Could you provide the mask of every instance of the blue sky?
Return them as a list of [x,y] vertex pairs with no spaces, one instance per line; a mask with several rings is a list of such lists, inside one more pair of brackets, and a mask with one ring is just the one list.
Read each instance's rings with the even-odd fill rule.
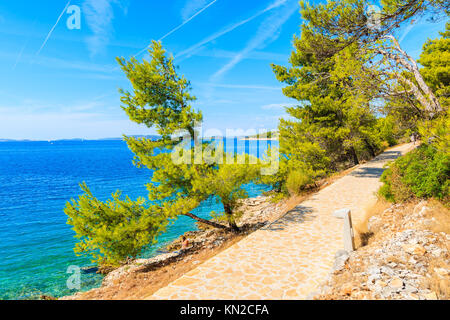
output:
[[[124,134],[153,134],[151,129],[131,123],[120,107],[118,88],[129,88],[128,82],[115,62],[117,56],[130,57],[142,51],[152,39],[163,39],[163,45],[173,54],[181,72],[191,81],[193,92],[197,97],[194,107],[204,112],[204,129],[218,129],[225,133],[225,129],[275,129],[279,118],[284,115],[284,106],[296,103],[282,95],[280,83],[274,77],[270,64],[287,64],[292,47],[293,34],[298,33],[301,22],[297,0],[175,0],[171,1],[141,0],[70,0],[35,0],[0,1],[0,124],[0,138],[45,140],[71,138],[84,138],[91,139],[120,136]],[[444,22],[431,24],[423,20],[400,33],[401,45],[416,59],[426,38],[436,38],[444,26]],[[66,22],[71,15],[62,11],[72,4],[81,8],[81,29],[69,29]],[[144,53],[137,58],[145,58]]]

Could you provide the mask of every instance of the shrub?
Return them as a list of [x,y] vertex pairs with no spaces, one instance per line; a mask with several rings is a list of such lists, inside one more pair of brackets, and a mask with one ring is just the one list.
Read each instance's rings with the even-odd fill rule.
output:
[[398,143],[397,138],[401,134],[397,124],[395,120],[392,116],[388,116],[384,118],[379,118],[377,121],[377,127],[379,134],[379,139],[383,141],[383,145],[381,149],[386,148],[385,144],[387,144],[387,146],[392,146]]
[[312,184],[314,181],[314,174],[313,170],[304,168],[300,168],[290,172],[286,181],[286,186],[288,190],[291,195],[298,194],[308,185]]
[[390,147],[392,145],[387,141],[382,141],[380,145],[380,150],[383,151]]
[[386,170],[380,180],[385,183],[380,189],[379,192],[386,200],[393,202],[403,202],[413,197],[414,195],[409,187],[402,182],[402,177],[399,169],[396,165],[392,165],[388,170]]
[[146,205],[144,198],[139,198],[135,203],[128,198],[120,199],[121,193],[117,192],[112,195],[113,199],[103,202],[96,199],[85,184],[80,184],[84,194],[77,199],[67,203],[64,210],[68,217],[67,223],[72,226],[79,240],[74,249],[75,255],[90,255],[93,262],[97,263],[103,270],[107,270],[111,267],[117,267],[129,258],[136,258],[146,246],[155,244],[159,235],[164,232],[169,222],[167,217],[159,205]]
[[411,152],[393,162],[387,170],[382,174],[381,181],[385,183],[381,188],[379,192],[383,197],[390,201],[401,202],[409,199],[414,196],[421,198],[427,198],[434,197],[441,200],[449,201],[449,191],[450,157],[448,153],[438,151],[431,145],[424,144]]

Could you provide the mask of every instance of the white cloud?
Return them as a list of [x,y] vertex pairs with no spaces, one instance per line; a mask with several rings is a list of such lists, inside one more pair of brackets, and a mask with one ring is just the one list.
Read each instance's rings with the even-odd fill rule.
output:
[[28,54],[24,53],[25,45],[19,53],[18,55],[8,52],[0,52],[0,58],[8,59],[12,61],[14,66],[19,62],[33,64],[46,67],[60,69],[65,69],[83,71],[87,71],[112,75],[113,65],[99,64],[95,63],[91,63],[82,61],[51,57],[41,55],[37,56],[34,54]]
[[14,105],[4,106],[0,106],[0,113],[2,116],[15,115],[20,116],[37,115],[41,115],[49,113],[60,112],[61,114],[78,113],[81,111],[86,111],[96,109],[103,109],[108,106],[98,98],[95,98],[90,100],[84,101],[77,101],[71,104],[62,104],[50,105],[41,101],[36,100],[32,99],[21,99],[18,103]]
[[199,83],[199,85],[203,85],[209,87],[227,88],[230,89],[247,89],[268,90],[272,90],[276,91],[280,90],[281,92],[282,87],[269,86],[259,85],[254,85],[234,84],[223,84],[215,83],[209,82],[211,83]]
[[240,21],[217,32],[209,36],[196,44],[181,52],[176,55],[175,58],[189,57],[193,52],[197,52],[200,48],[209,43],[228,33],[245,24],[255,19],[265,13],[286,3],[289,0],[277,0],[264,9],[260,11],[248,18]]
[[44,140],[66,139],[77,138],[94,139],[116,137],[121,137],[123,133],[129,135],[142,134],[150,134],[155,133],[144,126],[138,125],[126,118],[126,114],[120,119],[109,118],[106,114],[87,113],[83,112],[72,113],[52,112],[54,113],[32,114],[21,115],[15,114],[10,114],[2,115],[0,119],[0,138],[7,139],[21,139]]
[[[158,41],[161,41],[172,34],[180,29],[185,25],[195,18],[197,16],[207,9],[219,0],[214,0],[204,6],[196,7],[194,8],[196,9],[189,13],[192,14],[187,17],[181,24],[172,29],[160,38]],[[135,54],[134,53],[133,57],[137,57],[148,50],[149,46],[147,46]]]
[[99,97],[90,100],[75,102],[70,105],[54,105],[50,107],[46,104],[30,99],[25,99],[18,104],[13,106],[0,107],[0,139],[17,139],[48,140],[78,138],[93,139],[113,137],[121,137],[123,133],[128,135],[141,134],[151,134],[155,133],[144,126],[140,126],[129,120],[125,113],[120,111],[114,104],[111,105],[99,100],[103,97]]
[[[283,54],[271,52],[263,51],[253,51],[246,56],[245,59],[258,60],[270,61],[274,61],[287,62],[289,59],[289,54]],[[238,53],[234,51],[231,51],[219,49],[209,49],[201,48],[203,49],[191,54],[193,55],[203,57],[222,58],[227,59],[234,58]]]
[[183,21],[184,22],[187,20],[200,9],[204,7],[207,3],[209,1],[205,0],[186,0],[186,2],[184,6],[181,11],[182,22]]
[[248,43],[245,48],[234,56],[232,60],[216,72],[211,78],[213,80],[217,80],[248,56],[251,52],[259,48],[259,49],[266,46],[277,39],[281,31],[281,28],[286,21],[298,10],[298,6],[294,0],[283,2],[283,6],[268,17],[261,23],[256,33]]
[[108,44],[110,40],[113,30],[114,10],[113,5],[117,5],[126,14],[127,7],[124,4],[117,0],[85,0],[83,4],[83,10],[87,24],[93,33],[94,34],[87,39],[87,43],[90,54],[93,56],[103,51]]
[[48,57],[42,57],[38,60],[34,62],[42,65],[53,68],[70,69],[84,71],[99,72],[106,73],[110,73],[112,66],[110,65],[104,65],[84,62],[82,61],[73,61],[64,59]]

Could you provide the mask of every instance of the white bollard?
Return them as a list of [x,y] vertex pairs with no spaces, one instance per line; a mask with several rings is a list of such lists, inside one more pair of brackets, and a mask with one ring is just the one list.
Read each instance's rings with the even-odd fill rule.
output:
[[352,224],[351,214],[351,210],[346,208],[347,209],[344,209],[338,210],[333,213],[333,216],[340,219],[344,219],[344,233],[343,237],[344,241],[344,249],[349,252],[353,251],[355,250],[354,239],[354,234]]

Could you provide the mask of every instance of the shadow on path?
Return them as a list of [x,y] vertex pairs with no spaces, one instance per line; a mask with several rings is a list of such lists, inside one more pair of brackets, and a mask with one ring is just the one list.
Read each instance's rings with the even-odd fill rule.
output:
[[[360,177],[365,178],[380,178],[385,169],[386,168],[367,167],[363,167],[358,169],[351,173],[349,174],[352,176]],[[379,155],[370,162],[372,163],[383,162],[387,162],[392,161],[396,159],[401,156],[402,153],[399,151],[387,151],[380,155]]]
[[362,168],[361,168],[351,173],[350,175],[358,177],[369,178],[380,178],[385,169],[381,168],[377,168],[366,167]]
[[388,161],[394,160],[401,156],[403,152],[399,151],[386,151],[376,157],[372,160],[370,162]]
[[265,230],[274,231],[284,230],[288,225],[295,223],[301,223],[314,220],[317,216],[312,214],[314,208],[298,205],[293,209],[288,212],[283,216],[266,227],[262,228]]

